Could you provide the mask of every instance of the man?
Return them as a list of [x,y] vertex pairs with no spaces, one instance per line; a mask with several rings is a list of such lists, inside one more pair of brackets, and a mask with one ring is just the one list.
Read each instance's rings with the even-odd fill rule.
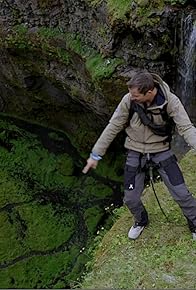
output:
[[[83,170],[83,173],[87,173],[90,168],[96,168],[99,161],[105,153],[110,144],[119,132],[124,129],[125,124],[129,123],[125,130],[127,134],[125,142],[125,147],[128,151],[125,167],[124,187],[124,202],[128,207],[134,218],[135,222],[128,232],[129,239],[137,239],[145,227],[148,223],[148,214],[141,200],[141,196],[144,189],[145,172],[144,168],[150,162],[155,165],[164,182],[173,198],[179,205],[188,222],[189,227],[194,239],[196,239],[196,201],[186,187],[182,173],[170,148],[171,134],[171,124],[174,122],[180,135],[184,137],[185,141],[196,150],[196,129],[192,124],[185,110],[178,97],[173,94],[166,83],[158,76],[145,71],[135,73],[127,84],[129,92],[122,99],[106,127],[94,146],[86,165]],[[130,118],[130,110],[134,112]]]

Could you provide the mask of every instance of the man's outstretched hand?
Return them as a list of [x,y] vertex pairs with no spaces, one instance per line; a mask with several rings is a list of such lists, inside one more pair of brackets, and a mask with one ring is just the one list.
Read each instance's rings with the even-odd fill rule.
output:
[[94,168],[92,169],[96,169],[96,168],[98,164],[98,161],[91,158],[88,158],[86,166],[85,166],[82,171],[85,175],[89,170],[89,169]]

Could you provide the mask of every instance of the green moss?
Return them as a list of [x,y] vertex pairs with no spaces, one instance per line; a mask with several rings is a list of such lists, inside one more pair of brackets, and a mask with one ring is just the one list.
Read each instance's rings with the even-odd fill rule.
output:
[[[157,11],[161,11],[163,10],[164,2],[162,1],[144,1],[142,0],[137,7],[135,13],[137,17],[136,23],[136,27],[140,27],[149,26],[151,27],[160,23],[160,17],[157,15],[156,14]],[[153,14],[155,11],[155,15]]]
[[[91,149],[92,143],[96,141],[97,137],[97,133],[102,129],[97,127],[95,118],[95,114],[91,112],[81,114],[81,112],[77,113],[74,114],[69,112],[70,113],[67,113],[64,119],[64,121],[73,124],[74,130],[74,132],[68,132],[66,133],[67,135],[70,139],[74,147],[76,147],[78,151],[81,155],[85,152],[87,152],[87,148]],[[89,132],[89,126],[91,126],[91,130]]]
[[64,217],[60,219],[50,204],[43,206],[39,206],[41,205],[33,203],[30,205],[25,205],[20,207],[19,212],[22,218],[25,222],[27,226],[27,229],[25,237],[23,241],[28,248],[34,250],[45,250],[52,249],[59,246],[61,244],[65,243],[70,237],[73,233],[75,228],[74,220],[74,214],[68,211],[64,213]]
[[94,234],[98,224],[103,215],[103,210],[96,206],[92,207],[91,207],[85,210],[84,215],[85,222],[89,233]]
[[[9,204],[20,202],[24,202],[30,200],[30,195],[31,191],[30,191],[25,183],[20,180],[17,180],[13,177],[6,171],[6,167],[0,169],[0,186],[1,190],[0,199],[0,207],[3,207]],[[0,157],[2,153],[5,157],[6,152],[0,148]],[[25,194],[28,192],[30,194]]]
[[133,13],[131,8],[132,2],[127,0],[122,1],[114,0],[108,0],[107,2],[108,10],[111,16],[111,21],[112,23],[117,20],[128,22],[135,26],[136,28],[140,27],[149,26],[153,26],[159,23],[160,21],[160,17],[155,15],[154,17],[153,13],[155,12],[163,10],[164,5],[164,1],[163,0],[159,1],[158,0],[154,1],[143,0],[137,1],[136,7],[135,8]]
[[58,186],[62,188],[65,186],[64,177],[66,175],[71,175],[73,168],[73,162],[67,153],[62,155],[63,156],[56,157],[45,149],[41,149],[38,141],[33,140],[27,141],[21,140],[13,141],[14,146],[12,152],[8,154],[6,159],[2,155],[2,162],[1,166],[6,166],[10,173],[14,176],[24,177],[28,178],[30,177],[34,182],[38,182],[40,184],[45,188],[49,189],[55,187],[53,186]]
[[73,172],[74,168],[74,166],[72,158],[67,154],[62,154],[58,157],[57,164],[57,168],[58,172],[61,172],[59,173],[63,175],[67,176],[65,175],[69,175],[71,176]]
[[[113,154],[109,153],[105,156],[104,157],[104,162],[99,162],[98,166],[96,170],[97,174],[99,174],[102,176],[118,181],[122,182],[123,176],[121,175],[123,175],[125,160],[125,156],[122,154],[118,154],[114,159]],[[121,173],[118,172],[121,171]]]
[[63,34],[58,28],[51,28],[53,29],[46,27],[40,27],[38,31],[37,32],[39,36],[44,38],[47,39],[51,39],[56,37],[60,37],[64,35]]
[[125,14],[131,10],[131,5],[132,1],[128,0],[120,0],[122,1],[116,0],[108,0],[107,3],[108,10],[111,15],[112,15],[113,19],[121,19],[121,20],[125,18]]
[[63,252],[57,253],[53,255],[39,256],[31,257],[16,264],[11,267],[4,269],[0,271],[0,287],[3,288],[9,288],[7,287],[14,288],[27,289],[38,288],[50,288],[50,286],[54,280],[58,281],[59,280],[64,281],[64,289],[68,284],[68,282],[62,273],[65,273],[66,269],[69,265],[72,259],[67,250]]
[[86,45],[85,45],[84,41],[81,40],[81,36],[77,34],[70,33],[66,33],[65,35],[67,44],[70,49],[80,55],[85,59],[87,57],[92,53],[92,49]]
[[[44,187],[46,187],[50,188],[55,181],[56,169],[56,161],[54,155],[50,154],[46,151],[48,150],[43,150],[37,146],[35,144],[33,148],[32,148],[30,144],[28,142],[21,140],[22,141],[17,141],[16,140],[14,149],[12,154],[14,162],[18,162],[18,166],[17,167],[14,171],[15,175],[22,175],[24,171],[29,173],[28,174],[33,180],[43,184]],[[25,161],[26,159],[27,163],[25,165]],[[44,169],[47,168],[47,171]]]
[[123,63],[124,62],[120,59],[114,58],[116,59],[106,59],[102,58],[102,56],[98,54],[95,55],[90,57],[89,57],[86,62],[86,66],[91,75],[93,80],[102,80],[103,78],[107,78],[111,77],[115,70],[117,66]]
[[[21,254],[24,250],[24,246],[20,241],[16,226],[14,223],[10,223],[10,218],[9,218],[7,213],[5,212],[1,212],[0,217],[0,263],[6,262],[8,260],[13,259]],[[0,285],[2,281],[0,278]]]
[[107,186],[103,184],[99,184],[99,182],[95,180],[95,179],[91,177],[87,177],[84,182],[83,185],[85,186],[85,190],[87,191],[90,196],[99,198],[100,199],[106,198],[112,195],[112,191],[111,187]]
[[99,80],[99,81],[103,79],[104,78],[109,78],[114,72],[117,66],[123,63],[123,60],[118,58],[114,58],[114,59],[110,58],[104,59],[101,55],[91,48],[86,45],[85,44],[85,43],[81,41],[81,37],[79,35],[67,34],[66,39],[67,42],[69,47],[74,51],[80,55],[81,55],[85,62],[87,70],[88,70],[91,76],[93,81]]
[[31,33],[29,33],[27,28],[23,25],[18,25],[14,27],[13,28],[13,32],[8,34],[5,38],[4,41],[4,45],[7,47],[15,48],[15,49],[28,51],[32,52],[36,52],[39,57],[46,57],[52,59],[58,59],[58,61],[68,64],[69,62],[69,53],[64,49],[63,49],[56,44],[56,42],[51,42],[51,39],[54,39],[62,35],[57,29],[51,30],[52,29],[42,28],[37,32]]
[[109,37],[110,37],[110,31],[108,34],[108,26],[105,24],[100,24],[100,25],[97,31],[101,38],[106,42],[107,42]]
[[101,185],[99,184],[96,188],[96,192],[95,190],[91,190],[89,189],[92,194],[92,196],[96,196],[96,197],[101,199],[109,197],[113,196],[112,195],[113,189],[112,191],[111,187],[105,185]]
[[[73,176],[75,166],[80,166],[79,161],[75,162],[68,154],[53,154],[43,147],[37,136],[21,129],[12,123],[0,120],[0,140],[4,147],[0,147],[0,204],[2,208],[0,216],[0,243],[1,259],[0,264],[9,263],[14,264],[0,271],[0,287],[7,288],[47,288],[72,285],[71,279],[75,281],[83,270],[84,263],[88,260],[89,256],[79,252],[85,243],[89,244],[96,230],[97,225],[104,215],[103,198],[109,200],[112,192],[110,187],[92,177],[84,175]],[[87,237],[79,239],[77,235],[79,235],[77,225],[83,222],[83,212],[85,221],[84,228],[87,227]],[[49,130],[52,143],[62,141],[62,135]],[[68,247],[70,252],[64,252]],[[79,208],[79,215],[75,210]],[[5,149],[9,144],[9,150]]]
[[[1,263],[8,260],[13,259],[22,254],[27,253],[33,250],[46,251],[55,248],[69,240],[75,229],[75,223],[74,214],[68,211],[64,211],[63,217],[59,218],[55,212],[51,205],[47,205],[43,206],[33,203],[31,203],[18,207],[18,209],[13,209],[12,213],[9,214],[9,218],[5,212],[0,215],[0,224],[3,235],[1,239]],[[22,220],[25,225],[25,231],[21,226],[21,222]],[[13,221],[10,224],[10,218]],[[20,217],[20,220],[17,219]]]
[[[89,257],[85,252],[87,251],[83,252],[79,255],[77,259],[77,264],[76,262],[73,266],[72,272],[70,272],[67,276],[70,282],[70,287],[71,289],[75,289],[76,287],[76,281],[79,280],[80,280],[80,276],[77,274],[83,272],[84,268],[84,266],[89,259]],[[77,276],[77,280],[76,278]]]

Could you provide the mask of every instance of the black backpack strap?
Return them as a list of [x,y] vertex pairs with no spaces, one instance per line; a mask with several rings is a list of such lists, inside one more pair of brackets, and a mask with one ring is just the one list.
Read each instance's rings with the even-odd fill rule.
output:
[[[172,118],[168,115],[167,110],[167,104],[162,108],[158,114],[162,114],[161,115],[163,119],[166,123],[165,125],[158,125],[153,122],[153,118],[149,118],[145,109],[138,104],[133,101],[131,101],[130,106],[128,121],[127,122],[126,127],[129,126],[130,120],[131,120],[134,113],[135,112],[137,112],[139,116],[141,121],[144,125],[149,127],[152,131],[154,134],[167,138],[163,141],[166,142],[171,142],[173,133],[174,133],[175,124]],[[155,115],[157,114],[156,112]]]
[[130,101],[130,104],[129,115],[127,123],[128,123],[128,126],[133,116],[134,112],[137,112],[139,115],[141,119],[143,124],[149,126],[150,123],[152,122],[146,114],[146,110],[144,109],[138,104],[133,101]]
[[164,121],[168,121],[171,117],[169,116],[167,110],[167,105],[169,104],[165,104],[165,105],[161,110],[160,108],[160,113],[162,117],[162,118]]
[[145,108],[141,107],[139,104],[135,103],[134,104],[134,111],[137,112],[142,122],[145,126],[150,126],[152,124],[152,120],[147,116],[147,112],[146,112]]
[[[142,123],[150,128],[154,134],[164,137],[170,137],[165,139],[167,140],[168,143],[171,139],[173,131],[173,127],[174,123],[172,118],[170,118],[166,110],[166,107],[164,107],[160,113],[164,119],[163,120],[167,123],[164,125],[158,125],[154,123],[152,119],[148,117],[146,110],[138,104],[136,103],[134,103],[134,111],[138,113],[139,116]],[[151,113],[150,111],[149,113]]]
[[130,122],[130,120],[131,120],[134,113],[134,102],[132,101],[130,101],[130,106],[129,113],[128,122]]

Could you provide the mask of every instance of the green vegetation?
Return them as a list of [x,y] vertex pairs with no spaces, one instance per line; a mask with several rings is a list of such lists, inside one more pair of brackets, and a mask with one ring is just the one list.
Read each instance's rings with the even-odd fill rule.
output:
[[[120,1],[116,0],[106,0],[109,12],[113,14],[113,16],[117,19],[123,19],[123,18],[127,12],[128,12],[131,10],[131,6],[133,1],[124,0]],[[167,4],[174,5],[183,5],[187,3],[189,1],[187,0],[154,0],[156,1],[148,0],[138,0],[136,4],[138,4],[141,6],[147,6],[154,3],[155,7],[157,6],[157,3],[163,5]],[[95,7],[99,5],[104,1],[102,0],[87,0],[85,1],[91,5],[91,6]]]
[[[87,176],[84,182],[84,185],[90,196],[95,197],[101,199],[109,197],[112,193],[112,189],[107,186],[103,184],[98,184],[100,183],[93,178],[94,177],[89,176],[89,177]],[[103,176],[105,177],[104,174]],[[106,177],[107,179],[107,176]]]
[[54,42],[50,42],[51,37],[58,37],[61,35],[58,29],[53,30],[41,28],[39,32],[29,32],[27,27],[24,25],[17,25],[13,30],[13,32],[8,34],[5,38],[4,41],[4,45],[7,47],[11,47],[19,50],[23,50],[32,52],[36,52],[37,56],[49,59],[58,59],[58,61],[68,64],[69,62],[69,55],[65,50],[60,47]]
[[[111,155],[108,151],[108,154],[104,156],[104,161],[106,162],[100,162],[96,170],[97,174],[104,176],[107,178],[115,178],[115,180],[120,181],[122,181],[122,176],[124,172],[124,168],[125,156],[121,155],[123,154],[119,154],[116,156],[111,156]],[[120,173],[118,172],[120,169]]]
[[119,19],[123,20],[125,16],[126,13],[131,11],[131,5],[132,1],[128,0],[120,0],[122,1],[114,0],[108,0],[107,2],[108,12],[113,15],[111,16],[115,19]]
[[[158,23],[159,23],[160,20],[158,16],[151,16],[154,12],[161,11],[165,5],[183,5],[187,3],[187,0],[154,0],[156,1],[140,0],[136,1],[136,2],[128,0],[122,0],[120,1],[116,0],[107,0],[107,4],[108,12],[110,16],[111,23],[115,22],[116,20],[125,21],[130,21],[131,18],[131,23],[134,22],[134,23],[136,27],[147,26],[152,26]],[[101,5],[102,1],[94,0],[90,1],[89,1],[92,6],[96,6]],[[132,20],[133,17],[134,20]]]
[[84,218],[88,229],[91,234],[95,234],[94,233],[96,227],[99,223],[103,215],[103,210],[98,207],[90,207],[92,208],[88,208],[84,213]]
[[[179,289],[183,287],[187,289],[192,289],[196,287],[195,281],[196,261],[196,242],[192,240],[192,236],[188,228],[186,221],[177,205],[170,196],[165,187],[162,183],[157,183],[155,186],[159,199],[164,210],[170,221],[168,222],[162,214],[156,200],[151,188],[146,188],[143,200],[149,213],[150,223],[138,240],[132,241],[127,238],[127,233],[133,221],[131,215],[125,207],[115,210],[114,217],[117,221],[113,226],[109,232],[105,233],[103,237],[101,235],[95,239],[95,248],[89,249],[95,258],[87,264],[88,273],[84,273],[84,279],[82,284],[78,284],[79,288],[90,289],[102,289],[106,288],[115,289],[167,289],[165,288]],[[195,179],[196,169],[196,153],[190,150],[181,161],[181,166],[183,170],[186,182],[189,186],[189,188],[195,196],[196,183]]]
[[101,54],[98,53],[94,50],[90,48],[82,42],[79,35],[74,36],[73,34],[67,34],[67,42],[71,50],[75,51],[77,53],[82,56],[82,57],[85,61],[85,65],[91,76],[93,81],[95,81],[99,80],[99,81],[104,78],[109,78],[114,72],[117,66],[123,63],[123,60],[118,58],[103,58]]
[[[40,207],[40,203],[32,203],[30,207],[27,205],[21,206],[18,210],[19,215],[23,217],[28,228],[28,234],[24,236],[23,242],[28,249],[39,250],[45,250],[54,248],[59,246],[63,241],[64,243],[69,240],[74,231],[75,227],[74,222],[75,222],[74,213],[72,213],[68,210],[65,210],[63,216],[59,220],[59,216],[55,214],[54,210],[51,204],[44,205]],[[55,229],[58,228],[58,231]]]
[[[80,170],[80,156],[71,156],[63,150],[56,154],[43,147],[38,134],[30,133],[18,127],[12,122],[0,120],[0,221],[0,288],[64,288],[71,287],[80,276],[89,257],[82,249],[89,246],[105,213],[105,205],[109,204],[113,189],[92,177],[74,173]],[[64,139],[62,133],[49,130],[48,139],[52,141],[54,147],[56,142],[64,144]],[[111,220],[106,226],[111,227]]]
[[85,59],[86,58],[90,55],[92,50],[86,45],[81,41],[81,37],[77,34],[75,35],[71,33],[67,33],[66,36],[66,40],[69,48],[73,51],[80,55],[81,55],[81,57]]
[[105,58],[100,54],[93,49],[89,47],[82,41],[80,36],[69,33],[64,33],[58,29],[53,29],[45,27],[42,27],[33,32],[29,32],[27,27],[24,25],[18,25],[14,27],[13,32],[8,34],[2,42],[1,45],[6,45],[4,46],[14,48],[17,50],[31,52],[35,52],[39,58],[48,59],[55,59],[67,65],[69,64],[73,55],[71,51],[81,56],[86,66],[87,71],[89,72],[91,76],[93,81],[99,81],[104,78],[109,78],[113,74],[115,70],[118,65],[122,64],[122,59],[114,58]]
[[[4,170],[4,168],[1,168],[0,171],[1,180],[0,181],[1,192],[0,207],[4,207],[8,202],[11,203],[21,202],[28,201],[29,199],[28,195],[25,194],[25,193],[28,189],[27,185],[24,183],[14,178],[10,177],[9,173]],[[6,152],[2,150],[2,154],[5,154]]]
[[111,77],[117,66],[123,63],[121,59],[103,59],[100,54],[96,54],[93,56],[89,57],[86,62],[86,66],[91,75],[93,80],[100,80],[103,78],[107,78]]
[[[1,288],[7,288],[12,285],[14,285],[14,288],[23,289],[28,288],[32,289],[33,288],[42,288],[40,289],[49,288],[54,288],[58,288],[58,283],[62,283],[62,288],[66,286],[63,285],[67,285],[69,281],[68,282],[64,274],[67,266],[71,264],[72,260],[70,253],[67,251],[63,252],[57,253],[53,255],[47,256],[43,256],[31,257],[28,259],[17,263],[10,268],[1,270],[0,273],[0,280]],[[59,280],[58,277],[62,277]]]
[[[66,33],[61,29],[44,27],[38,28],[34,30],[30,30],[24,25],[18,25],[13,28],[13,32],[9,32],[7,36],[5,34],[0,38],[1,46],[12,48],[25,53],[35,53],[39,60],[56,60],[66,65],[72,64],[73,52],[79,55],[84,62],[86,69],[92,77],[93,82],[98,82],[105,78],[109,78],[115,71],[117,67],[123,63],[123,60],[118,58],[105,57],[100,53],[90,47],[83,41],[81,35]],[[151,1],[141,0],[136,3],[132,3],[132,1],[126,0],[119,1],[117,0],[108,0],[106,4],[108,9],[109,18],[112,25],[116,21],[125,21],[127,24],[137,28],[139,27],[154,26],[160,22],[160,17],[156,15],[156,11],[161,11],[165,5],[169,4],[174,5],[180,4],[185,4],[187,0],[171,0]],[[109,39],[104,26],[100,26],[97,32],[101,37]],[[40,0],[38,4],[44,9],[50,5],[50,0]],[[86,0],[89,5],[96,6],[101,5],[102,1],[100,0]]]

